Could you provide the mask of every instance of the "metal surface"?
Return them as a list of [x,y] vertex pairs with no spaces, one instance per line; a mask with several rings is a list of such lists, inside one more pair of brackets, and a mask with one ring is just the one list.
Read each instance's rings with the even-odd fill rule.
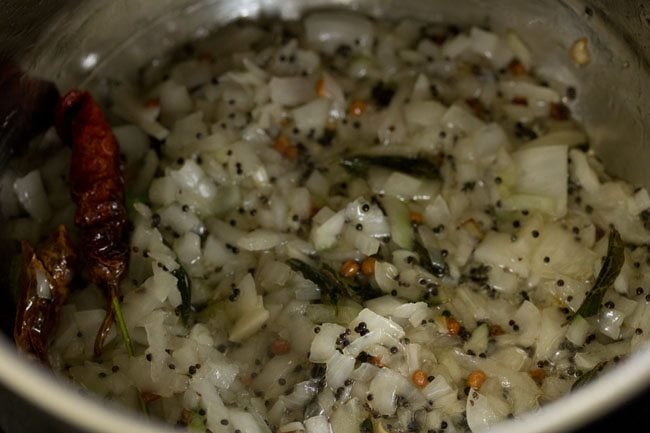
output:
[[[548,79],[573,84],[578,90],[578,99],[571,108],[585,125],[593,146],[601,156],[610,171],[635,183],[650,187],[650,153],[646,120],[650,107],[650,7],[642,0],[617,1],[593,0],[588,4],[578,0],[291,0],[119,0],[110,1],[40,0],[0,1],[0,56],[12,59],[32,74],[52,79],[63,89],[83,84],[101,92],[103,78],[129,79],[135,77],[139,66],[179,44],[202,36],[219,25],[238,17],[269,15],[293,19],[306,10],[335,5],[358,9],[373,15],[395,18],[408,16],[437,21],[486,25],[498,31],[514,27],[529,46],[541,68],[538,72]],[[150,433],[167,431],[163,426],[152,427],[119,409],[105,407],[52,379],[49,375],[17,356],[7,339],[2,337],[0,341],[0,404],[6,409],[0,412],[0,424],[8,433],[55,432],[113,432]],[[505,423],[492,431],[524,433],[566,431],[613,408],[650,383],[650,348],[646,348],[593,384],[515,422]],[[569,47],[580,37],[588,37],[592,63],[583,67],[576,66],[569,57]]]

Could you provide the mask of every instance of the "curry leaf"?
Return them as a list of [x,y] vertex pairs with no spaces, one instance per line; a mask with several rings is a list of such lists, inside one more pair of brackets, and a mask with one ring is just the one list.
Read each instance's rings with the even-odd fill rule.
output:
[[363,282],[359,282],[352,278],[348,278],[337,275],[336,271],[327,265],[322,266],[318,269],[298,259],[290,259],[286,262],[294,271],[302,273],[303,277],[315,283],[320,289],[327,301],[332,304],[336,305],[342,297],[347,297],[359,303],[376,297],[381,295],[381,293],[368,284]]
[[187,273],[183,267],[179,266],[176,270],[172,271],[172,275],[176,276],[177,282],[177,287],[181,295],[181,303],[180,310],[181,316],[183,323],[187,324],[191,310],[191,281]]
[[342,292],[342,288],[337,280],[327,273],[321,272],[303,261],[296,259],[290,259],[286,262],[294,271],[302,273],[303,277],[315,283],[320,289],[323,294],[332,304],[336,304],[338,301]]
[[603,298],[607,289],[612,286],[620,272],[625,260],[624,249],[624,245],[618,232],[615,228],[612,228],[609,237],[607,254],[601,269],[592,288],[576,313],[586,318],[594,315],[599,312]]
[[351,174],[357,176],[364,176],[372,166],[382,167],[418,177],[433,179],[440,179],[439,164],[430,159],[422,157],[415,158],[391,155],[353,155],[355,156],[345,157],[341,160],[341,165]]
[[330,267],[324,264],[321,268],[322,271],[326,272],[334,279],[338,282],[344,291],[344,294],[357,303],[362,303],[368,300],[373,299],[382,295],[380,291],[374,288],[366,281],[361,281],[351,277],[346,277],[339,274]]
[[449,274],[449,267],[447,263],[441,257],[436,261],[432,260],[432,256],[430,252],[420,242],[416,240],[413,250],[420,257],[419,263],[426,271],[439,278]]
[[589,383],[598,376],[598,375],[603,369],[607,365],[607,361],[598,363],[595,367],[590,370],[586,372],[576,380],[572,386],[571,390],[573,391],[582,387]]

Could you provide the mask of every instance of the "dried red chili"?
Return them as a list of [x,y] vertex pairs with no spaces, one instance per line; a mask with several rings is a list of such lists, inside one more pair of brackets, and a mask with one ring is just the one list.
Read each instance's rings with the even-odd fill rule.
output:
[[[126,212],[124,204],[124,184],[120,165],[119,148],[117,141],[101,109],[88,92],[73,90],[61,98],[55,113],[55,123],[61,139],[72,147],[70,178],[72,197],[76,204],[75,223],[80,229],[80,246],[88,273],[91,281],[103,289],[108,300],[107,313],[95,340],[95,354],[100,355],[105,340],[119,311],[119,284],[127,269],[129,251]],[[125,327],[120,327],[128,352],[132,350]]]
[[76,255],[65,227],[61,224],[47,241],[35,250],[28,241],[22,241],[22,263],[19,280],[21,292],[17,307],[16,319],[14,329],[14,337],[17,347],[27,353],[34,355],[45,364],[49,364],[47,356],[48,337],[58,321],[62,307],[68,297],[76,260]]

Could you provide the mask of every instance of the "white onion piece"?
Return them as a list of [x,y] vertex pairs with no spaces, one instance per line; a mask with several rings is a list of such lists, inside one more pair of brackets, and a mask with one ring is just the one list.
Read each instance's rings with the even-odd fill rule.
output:
[[541,320],[535,355],[536,359],[540,360],[549,359],[557,349],[565,334],[567,329],[563,324],[564,317],[557,307],[549,307],[542,310],[541,315]]
[[471,44],[470,38],[466,35],[461,33],[455,37],[447,39],[444,43],[442,47],[442,54],[446,57],[452,58],[453,59],[457,57],[469,48]]
[[456,392],[449,384],[446,379],[443,375],[437,375],[422,391],[423,395],[429,400],[435,401],[440,399],[445,396],[453,394]]
[[346,225],[342,233],[343,238],[348,240],[360,253],[366,256],[370,256],[375,254],[378,252],[381,245],[380,241],[358,230],[350,225]]
[[275,247],[286,241],[286,237],[284,234],[262,229],[257,229],[240,238],[237,245],[242,248],[249,251],[264,251]]
[[174,240],[173,248],[182,264],[189,267],[199,262],[202,256],[201,243],[200,236],[192,232],[187,232],[179,238]]
[[479,261],[493,266],[513,272],[525,279],[529,273],[528,254],[517,244],[512,242],[511,236],[505,233],[490,231],[476,249],[474,254],[474,258]]
[[521,63],[525,68],[526,70],[530,70],[532,66],[532,56],[528,48],[524,43],[514,31],[508,31],[506,34],[506,41],[514,55]]
[[172,204],[176,198],[177,190],[178,189],[176,183],[172,177],[166,176],[165,177],[155,178],[151,183],[148,194],[152,204],[160,206],[167,206]]
[[324,218],[324,221],[313,227],[310,236],[311,241],[317,250],[323,250],[331,247],[336,243],[337,239],[343,228],[345,217],[343,212],[332,213],[329,209],[325,207],[314,217],[314,223]]
[[319,12],[309,15],[305,20],[305,28],[307,41],[311,44],[327,54],[332,54],[339,46],[344,45],[352,47],[356,46],[357,41],[360,48],[371,48],[374,38],[374,29],[372,23],[363,16],[347,12]]
[[309,177],[305,183],[305,185],[312,194],[317,197],[323,198],[327,197],[330,187],[328,179],[318,170],[314,170]]
[[398,339],[381,329],[372,331],[353,341],[350,345],[346,347],[346,353],[357,356],[363,351],[368,350],[372,347],[377,345],[381,345],[385,347],[400,347],[402,346]]
[[650,208],[650,195],[645,188],[641,188],[635,192],[633,197],[629,202],[628,209],[632,215],[637,215],[646,209]]
[[496,159],[498,150],[502,147],[508,148],[509,144],[507,136],[501,126],[495,123],[490,123],[481,128],[474,134],[472,142],[474,148],[476,152],[476,157],[479,163],[486,166],[491,164]]
[[119,144],[121,153],[125,154],[127,165],[131,165],[141,160],[150,148],[149,138],[147,136],[139,127],[132,125],[124,125],[122,126],[114,127],[113,132]]
[[412,198],[414,193],[419,189],[422,184],[421,180],[412,176],[397,172],[393,172],[387,179],[385,184],[382,188],[385,194],[405,198]]
[[323,363],[329,360],[336,350],[336,346],[335,342],[340,335],[345,332],[345,328],[339,325],[331,323],[325,323],[320,326],[320,331],[315,336],[312,342],[310,350],[310,356],[309,358],[311,362],[319,363]]
[[[524,148],[528,148],[540,146],[563,145],[570,147],[586,143],[588,139],[587,135],[583,132],[579,130],[567,129],[569,130],[562,130],[550,132],[526,143]],[[584,152],[576,152],[584,155]]]
[[293,107],[313,100],[316,95],[316,88],[313,79],[306,77],[274,77],[270,80],[269,87],[271,100],[275,103],[284,106]]
[[175,203],[161,210],[159,213],[162,223],[172,228],[176,232],[180,234],[192,231],[195,233],[201,233],[203,229],[203,225],[197,216],[190,211],[186,210],[184,211],[181,205]]
[[[230,411],[230,418],[232,422],[232,427],[243,432],[252,433],[270,433],[271,431],[264,421],[264,419],[258,414],[254,414],[250,412],[232,408]],[[220,431],[219,429],[214,431]]]
[[36,284],[36,293],[39,298],[48,300],[52,299],[52,291],[53,287],[48,277],[47,272],[43,269],[39,268],[35,270]]
[[218,357],[218,359],[210,360],[205,367],[205,371],[201,372],[202,377],[195,380],[203,379],[208,381],[219,389],[228,389],[236,380],[239,369],[237,365],[227,362],[225,357]]
[[520,333],[518,339],[519,344],[524,347],[529,347],[535,342],[539,335],[541,322],[542,318],[539,309],[534,304],[529,301],[524,301],[515,314],[513,318],[520,329]]
[[486,396],[475,390],[471,390],[467,398],[466,411],[468,425],[472,432],[482,431],[502,420],[508,415],[510,408],[508,404],[494,397]]
[[470,134],[484,126],[484,123],[479,119],[457,104],[454,104],[448,108],[441,120],[442,126],[452,130],[457,129]]
[[324,99],[316,99],[298,107],[291,111],[294,122],[297,128],[302,131],[308,132],[312,130],[316,133],[321,133],[326,127],[332,103],[329,99]]
[[597,175],[590,166],[586,156],[583,151],[573,150],[569,153],[573,164],[570,167],[572,174],[578,182],[580,186],[590,193],[596,193],[600,187],[600,183]]
[[429,317],[429,308],[427,304],[423,302],[418,302],[416,303],[407,303],[399,306],[393,310],[391,315],[394,317],[408,319],[411,326],[416,326],[420,325],[422,321]]
[[346,112],[346,106],[347,106],[343,90],[337,81],[329,73],[323,73],[321,78],[322,88],[322,95],[332,101],[330,112],[330,116],[337,119],[345,118]]
[[304,425],[300,422],[293,422],[286,424],[278,428],[279,433],[290,433],[295,432],[297,433],[302,432],[306,430]]
[[[229,162],[229,169],[230,175],[234,178],[245,176],[250,177],[258,187],[264,187],[269,185],[269,177],[265,166],[258,156],[250,143],[242,141],[235,144],[232,157]],[[244,173],[240,175],[240,171]]]
[[282,399],[288,409],[299,409],[314,398],[318,393],[318,388],[314,381],[315,380],[308,380],[299,383],[294,386],[292,393],[286,396]]
[[531,365],[531,361],[526,351],[516,346],[510,346],[508,347],[504,347],[491,354],[491,359],[502,365],[506,368],[516,371],[524,371]]
[[325,414],[309,418],[304,421],[304,425],[307,433],[332,433],[328,418]]
[[399,270],[396,266],[389,262],[380,261],[376,261],[375,266],[375,270],[374,277],[377,284],[381,290],[385,293],[390,293],[394,290],[397,290],[398,286],[396,279],[399,274]]
[[500,41],[499,37],[493,33],[481,29],[473,26],[470,31],[471,50],[489,59],[493,58],[498,48]]
[[337,351],[335,351],[327,362],[326,377],[326,383],[333,391],[344,385],[345,381],[347,380],[354,369],[355,362],[355,358],[351,356],[342,354]]
[[615,340],[619,338],[621,330],[621,327],[625,318],[625,314],[615,309],[610,309],[606,308],[601,311],[598,317],[598,325],[601,332],[611,338]]
[[396,396],[400,389],[404,387],[405,378],[398,373],[390,369],[384,368],[379,371],[370,383],[369,391],[373,396],[373,400],[369,402],[370,406],[381,415],[391,415],[395,413],[396,407]]
[[393,321],[377,314],[366,307],[358,315],[351,324],[351,326],[355,326],[362,322],[366,324],[367,329],[371,331],[379,330],[395,338],[400,339],[405,335],[404,329],[399,325]]
[[163,152],[170,157],[183,157],[195,151],[198,144],[197,136],[204,136],[208,134],[208,129],[206,125],[203,121],[203,111],[196,111],[196,112],[186,115],[174,121],[174,125],[163,146]]
[[180,296],[173,296],[172,293],[178,293],[177,280],[174,276],[154,264],[152,264],[153,275],[146,280],[143,285],[152,294],[162,303],[170,297],[179,302],[174,302],[174,307],[180,304]]
[[[594,276],[593,267],[598,257],[594,252],[574,240],[573,234],[556,224],[547,224],[541,232],[538,245],[531,255],[532,259],[530,265],[531,271],[547,278],[558,279],[558,276],[568,276],[580,280],[584,280]],[[549,261],[545,261],[545,257],[549,257]]]
[[193,103],[186,87],[171,80],[169,80],[162,83],[160,87],[160,112],[163,123],[167,124],[167,123],[171,124],[178,119],[190,113],[193,107]]
[[577,346],[582,346],[585,342],[588,335],[591,329],[589,322],[579,315],[576,315],[569,326],[567,330],[566,336],[567,340]]
[[439,125],[442,117],[447,110],[445,106],[436,101],[430,100],[411,100],[413,101],[404,105],[404,117],[407,123],[411,127],[416,127],[431,128]]
[[374,203],[370,203],[366,200],[362,198],[358,198],[347,205],[345,209],[345,216],[353,225],[362,224],[364,233],[374,237],[384,237],[390,235],[390,228],[386,217],[379,206]]
[[[386,212],[391,232],[391,237],[394,242],[402,248],[407,249],[412,248],[414,238],[408,208],[405,203],[395,196],[387,195],[380,200]],[[417,184],[409,182],[411,187]],[[415,182],[418,180],[410,178]]]
[[536,209],[547,213],[556,218],[560,218],[566,214],[567,204],[568,161],[567,154],[567,146],[557,145],[555,146],[543,146],[521,150],[512,155],[518,171],[518,177],[515,187],[515,195],[507,198],[503,202],[504,208],[513,210]]
[[518,97],[523,97],[528,99],[530,103],[556,103],[560,102],[560,98],[556,91],[549,88],[522,81],[503,81],[499,84],[499,88],[502,93],[504,98],[510,100],[514,99]]
[[229,340],[235,342],[240,342],[248,338],[260,330],[264,324],[269,319],[270,315],[269,311],[262,307],[260,307],[249,311],[241,316],[230,330],[229,335]]
[[476,355],[486,352],[488,345],[489,329],[487,324],[482,324],[475,329],[472,333],[471,338],[467,341],[463,347],[465,351],[472,350]]
[[39,170],[33,170],[23,177],[18,178],[14,181],[13,188],[18,200],[24,208],[30,215],[34,219],[39,222],[46,222],[51,218],[52,214],[51,208],[45,188],[41,179]]
[[382,316],[388,316],[392,315],[397,308],[403,305],[403,301],[401,301],[395,297],[388,295],[371,299],[365,302],[365,307]]

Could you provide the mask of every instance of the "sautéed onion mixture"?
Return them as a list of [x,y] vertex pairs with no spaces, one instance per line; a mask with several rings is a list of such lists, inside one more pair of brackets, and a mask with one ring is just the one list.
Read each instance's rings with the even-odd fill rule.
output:
[[[129,276],[122,281],[121,310],[136,353],[130,358],[114,329],[99,360],[93,356],[93,342],[107,308],[101,291],[92,285],[75,291],[64,308],[48,353],[53,369],[92,394],[141,410],[195,433],[357,433],[477,431],[505,419],[516,418],[579,387],[644,343],[650,330],[649,278],[650,198],[647,191],[608,176],[568,108],[578,93],[571,83],[542,80],[523,41],[513,32],[498,34],[476,27],[466,29],[414,21],[386,22],[344,12],[318,12],[297,23],[235,23],[169,57],[142,68],[138,83],[106,81],[111,93],[107,105],[122,152],[131,232]],[[1,180],[2,213],[9,218],[4,237],[37,241],[61,222],[72,228],[73,207],[67,182],[70,153],[50,132],[35,145],[48,157],[38,167],[16,159]]]

